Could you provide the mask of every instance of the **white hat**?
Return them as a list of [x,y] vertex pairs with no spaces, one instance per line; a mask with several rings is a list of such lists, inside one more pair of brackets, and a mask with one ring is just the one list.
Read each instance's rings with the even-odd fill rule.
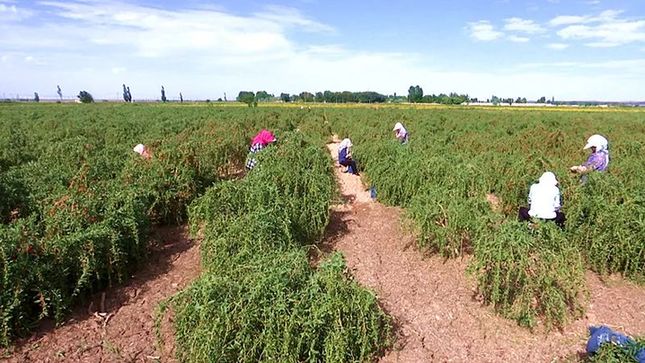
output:
[[558,184],[558,182],[554,173],[550,172],[546,172],[542,174],[542,175],[539,179],[539,183],[542,184],[548,185],[552,185],[554,186]]
[[142,144],[137,144],[133,149],[133,151],[141,155],[142,155],[145,149],[145,146]]
[[608,140],[604,137],[600,135],[596,134],[588,138],[587,143],[584,148],[584,149],[588,149],[592,147],[596,147],[597,149],[602,150],[606,149],[608,145]]
[[401,130],[403,127],[402,123],[398,122],[397,122],[394,127],[392,131],[394,131]]

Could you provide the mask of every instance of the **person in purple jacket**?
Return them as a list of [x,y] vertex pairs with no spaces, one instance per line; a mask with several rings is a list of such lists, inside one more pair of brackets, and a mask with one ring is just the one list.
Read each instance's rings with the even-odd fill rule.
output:
[[586,174],[596,170],[602,172],[607,169],[609,162],[608,140],[604,137],[598,134],[590,136],[584,149],[591,149],[592,153],[584,164],[576,166],[570,168],[571,172],[581,174]]

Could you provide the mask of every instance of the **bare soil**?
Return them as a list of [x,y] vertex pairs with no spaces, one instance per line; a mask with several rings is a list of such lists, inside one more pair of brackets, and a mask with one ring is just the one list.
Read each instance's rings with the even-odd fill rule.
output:
[[[121,286],[111,288],[94,296],[89,305],[77,308],[72,315],[71,319],[61,326],[57,327],[51,322],[44,323],[32,337],[20,341],[9,351],[0,352],[0,359],[11,362],[174,362],[174,348],[167,342],[162,352],[156,345],[156,336],[154,326],[155,310],[160,302],[181,290],[200,275],[200,259],[198,246],[187,237],[186,227],[164,227],[156,230],[153,237],[156,247],[144,268]],[[164,317],[164,323],[173,318],[171,313]],[[162,335],[168,340],[168,333],[162,330]]]
[[[428,256],[417,249],[414,236],[401,228],[401,210],[372,202],[359,177],[342,173],[342,168],[336,167],[336,176],[346,203],[334,208],[327,238],[322,246],[343,252],[352,273],[358,282],[376,292],[381,306],[394,319],[397,341],[394,348],[381,358],[381,362],[550,362],[583,355],[587,338],[587,326],[605,324],[623,332],[636,335],[645,333],[645,289],[618,278],[612,278],[604,281],[591,271],[586,276],[589,298],[584,317],[569,324],[563,331],[548,332],[533,332],[495,314],[492,308],[483,305],[478,299],[475,282],[466,273],[469,258],[446,260],[436,256]],[[332,155],[336,154],[337,142],[327,145]],[[497,199],[489,197],[492,207],[497,208]]]

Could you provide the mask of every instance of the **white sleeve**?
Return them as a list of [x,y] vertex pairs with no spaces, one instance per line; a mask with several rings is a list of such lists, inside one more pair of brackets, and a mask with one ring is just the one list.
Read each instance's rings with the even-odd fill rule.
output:
[[533,184],[530,188],[529,194],[527,200],[528,198],[528,203],[530,207],[533,198],[534,190],[534,186]]

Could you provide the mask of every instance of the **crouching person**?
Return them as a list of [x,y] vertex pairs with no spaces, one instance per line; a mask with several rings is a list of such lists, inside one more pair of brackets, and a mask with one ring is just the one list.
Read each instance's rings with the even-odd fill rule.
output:
[[531,186],[528,198],[529,208],[521,207],[518,216],[520,221],[529,221],[533,218],[554,221],[560,228],[564,228],[566,219],[565,214],[560,211],[561,206],[560,193],[558,186],[558,182],[555,176],[552,172],[546,172],[539,178],[539,182]]
[[143,159],[148,160],[150,160],[152,156],[149,149],[144,145],[142,144],[137,144],[133,149],[134,152],[140,155]]
[[257,160],[254,156],[269,145],[275,143],[277,139],[273,133],[269,130],[263,129],[252,139],[251,145],[249,149],[249,153],[247,157],[246,166],[247,170],[252,170],[257,164]]
[[603,136],[596,134],[589,137],[585,146],[584,149],[591,149],[592,152],[584,164],[571,167],[570,171],[574,173],[585,174],[595,171],[603,172],[607,169],[609,162],[608,140]]
[[355,175],[359,175],[356,163],[352,158],[351,150],[352,144],[350,138],[344,138],[339,145],[338,152],[338,156],[339,164],[348,168],[344,172],[348,172]]

